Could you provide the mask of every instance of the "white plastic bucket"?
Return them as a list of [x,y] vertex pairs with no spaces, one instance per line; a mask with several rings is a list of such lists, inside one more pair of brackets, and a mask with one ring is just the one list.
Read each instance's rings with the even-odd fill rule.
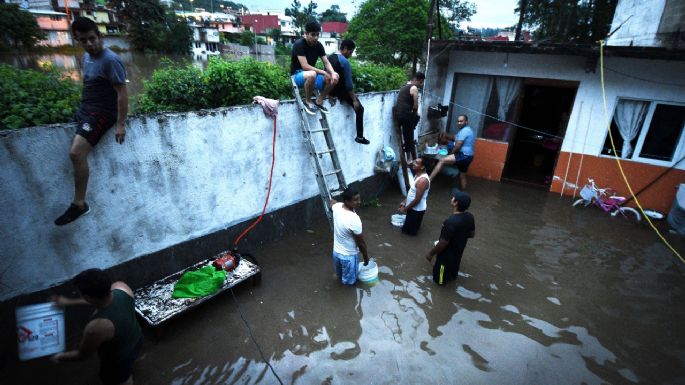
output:
[[359,268],[357,278],[360,282],[365,283],[372,283],[378,280],[378,268],[377,264],[373,261],[369,261],[368,265],[364,266],[364,263],[362,262],[359,263]]
[[391,223],[393,226],[401,228],[403,226],[406,219],[406,215],[404,214],[395,214],[391,216]]
[[53,302],[25,306],[16,308],[17,332],[19,359],[23,361],[56,353],[65,351],[65,335],[64,312],[63,308],[56,306]]

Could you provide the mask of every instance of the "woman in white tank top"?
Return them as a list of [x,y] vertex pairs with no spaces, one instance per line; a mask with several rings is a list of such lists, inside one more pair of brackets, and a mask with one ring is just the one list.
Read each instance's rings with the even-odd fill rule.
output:
[[405,222],[402,228],[402,232],[409,235],[416,235],[420,227],[427,205],[427,199],[430,188],[430,178],[426,172],[425,158],[421,157],[413,161],[411,165],[415,176],[414,180],[405,200],[400,205],[398,211],[402,213],[406,213],[406,217]]

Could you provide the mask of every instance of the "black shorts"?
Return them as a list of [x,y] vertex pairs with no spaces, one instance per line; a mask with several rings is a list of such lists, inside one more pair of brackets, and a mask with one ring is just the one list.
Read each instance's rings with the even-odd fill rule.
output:
[[341,101],[347,104],[352,105],[353,101],[349,94],[349,93],[345,88],[344,86],[336,86],[333,90],[333,95]]
[[100,378],[105,385],[117,385],[122,383],[128,379],[132,374],[134,364],[140,353],[143,344],[144,338],[141,337],[134,348],[130,355],[126,357],[120,357],[116,359],[109,358],[105,359],[101,358],[100,365]]
[[466,156],[462,154],[455,154],[455,157],[456,161],[455,165],[461,173],[466,173],[470,165],[474,158],[474,156]]
[[116,118],[111,116],[111,115],[99,112],[87,112],[79,109],[76,114],[77,129],[76,134],[86,139],[91,146],[96,146],[106,131],[110,129],[116,122]]
[[404,224],[402,228],[402,232],[409,235],[416,235],[420,227],[425,211],[416,211],[412,209],[409,209],[406,214],[405,220]]

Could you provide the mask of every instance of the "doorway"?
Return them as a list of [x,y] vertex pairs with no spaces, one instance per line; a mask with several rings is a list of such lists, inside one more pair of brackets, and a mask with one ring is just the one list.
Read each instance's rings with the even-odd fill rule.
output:
[[526,184],[542,188],[549,189],[571,110],[576,94],[577,84],[552,84],[528,80],[524,86],[517,113],[519,118],[515,120],[521,127],[517,127],[510,143],[508,157],[503,172],[502,180]]

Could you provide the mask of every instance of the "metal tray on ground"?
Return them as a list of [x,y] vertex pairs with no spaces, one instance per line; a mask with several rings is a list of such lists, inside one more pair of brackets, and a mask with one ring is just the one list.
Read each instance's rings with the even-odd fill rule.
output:
[[175,299],[171,297],[176,283],[185,272],[199,269],[212,264],[214,257],[199,262],[189,267],[134,291],[135,299],[135,311],[151,326],[156,326],[212,298],[226,290],[259,274],[261,270],[258,265],[242,257],[240,262],[234,270],[227,273],[227,278],[219,291],[212,295],[198,298],[183,298]]

